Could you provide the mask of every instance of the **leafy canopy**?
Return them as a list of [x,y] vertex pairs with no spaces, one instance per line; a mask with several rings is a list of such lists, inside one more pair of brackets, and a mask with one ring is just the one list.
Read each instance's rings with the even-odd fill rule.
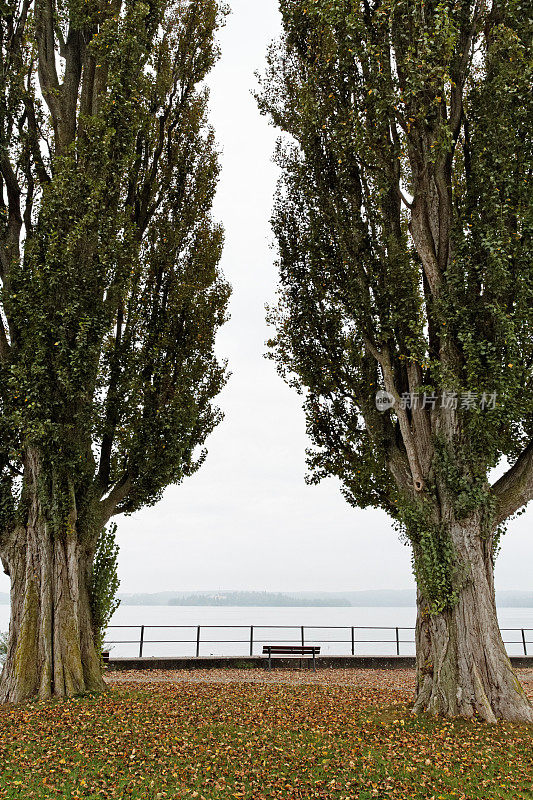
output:
[[225,368],[214,355],[215,333],[225,319],[229,289],[218,268],[224,235],[210,214],[219,172],[213,134],[206,119],[208,94],[203,81],[217,59],[216,32],[223,23],[226,10],[214,0],[3,0],[1,5],[0,194],[0,498],[4,527],[11,525],[27,467],[28,451],[39,454],[45,494],[57,496],[50,514],[62,523],[75,498],[78,520],[100,530],[110,515],[156,502],[164,488],[195,472],[205,455],[199,448],[221,417],[212,401],[225,382]]
[[[271,353],[282,375],[303,394],[309,434],[314,447],[309,451],[310,481],[337,475],[350,504],[383,508],[405,527],[416,551],[452,582],[450,545],[442,528],[449,520],[480,512],[491,531],[533,497],[533,269],[531,263],[531,25],[526,4],[518,0],[502,3],[464,0],[280,0],[284,35],[271,48],[259,98],[260,108],[283,133],[276,155],[282,174],[272,222],[279,249],[279,303],[269,314],[276,331]],[[514,466],[496,486],[489,487],[488,472],[505,456]],[[387,391],[395,406],[381,413],[376,407],[376,392]],[[463,397],[476,400],[463,407]]]
[[[305,391],[309,430],[316,446],[309,458],[315,477],[338,473],[354,503],[390,506],[391,478],[385,462],[399,434],[395,412],[380,415],[375,408],[376,390],[387,388],[382,360],[388,356],[394,392],[453,392],[498,393],[497,409],[461,414],[462,451],[484,471],[505,455],[515,458],[532,437],[531,395],[533,350],[531,337],[533,278],[529,254],[531,230],[531,147],[529,87],[531,75],[525,5],[514,1],[485,14],[478,3],[386,2],[366,3],[289,0],[281,3],[284,27],[281,48],[272,47],[259,105],[286,135],[276,153],[283,172],[273,220],[279,246],[280,304],[271,314],[278,333],[272,344],[281,371]],[[436,220],[444,248],[433,287],[418,237],[413,237],[413,205],[420,201],[421,171],[437,174],[449,166],[450,185],[431,187],[450,196],[449,232]],[[444,354],[453,345],[454,359]]]

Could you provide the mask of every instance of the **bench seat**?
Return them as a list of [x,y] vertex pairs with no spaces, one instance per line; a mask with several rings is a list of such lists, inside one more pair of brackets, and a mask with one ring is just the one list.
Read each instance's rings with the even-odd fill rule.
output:
[[267,657],[269,670],[272,670],[272,658],[281,658],[308,659],[312,660],[313,669],[316,671],[316,656],[320,654],[320,647],[308,645],[265,645],[263,648],[263,655]]

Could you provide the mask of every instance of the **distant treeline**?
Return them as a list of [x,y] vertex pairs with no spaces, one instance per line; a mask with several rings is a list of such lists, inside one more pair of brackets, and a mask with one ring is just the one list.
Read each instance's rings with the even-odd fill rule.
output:
[[[256,591],[233,591],[217,590],[210,591],[183,593],[172,591],[154,593],[124,594],[119,596],[123,605],[155,606],[215,606],[314,607],[413,607],[416,603],[414,590],[376,590],[336,592],[294,592],[276,593]],[[505,590],[496,593],[498,608],[533,608],[533,591]],[[6,593],[0,593],[0,605],[9,605],[9,595]]]
[[306,598],[296,597],[279,593],[257,592],[225,592],[209,594],[195,594],[173,597],[168,601],[168,605],[177,606],[237,606],[260,607],[306,607],[313,606],[328,607],[348,606],[352,604],[346,599],[317,597],[313,598]]
[[[119,596],[123,605],[216,606],[256,606],[273,607],[277,606],[296,607],[412,607],[416,605],[415,590],[376,590],[333,592],[281,592],[218,590],[183,593],[167,591],[154,594],[132,594]],[[497,603],[500,608],[511,607],[522,607],[533,608],[533,591],[497,591]]]

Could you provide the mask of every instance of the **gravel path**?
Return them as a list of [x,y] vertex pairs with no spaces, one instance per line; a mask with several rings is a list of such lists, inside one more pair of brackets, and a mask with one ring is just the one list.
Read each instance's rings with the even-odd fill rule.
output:
[[[271,672],[260,669],[223,669],[166,671],[162,670],[107,672],[106,681],[111,687],[127,684],[158,684],[165,683],[174,684],[185,683],[212,684],[249,683],[267,685],[301,685],[342,686],[358,688],[387,689],[411,693],[415,687],[415,671],[410,669],[381,670],[377,669],[321,669],[314,673],[308,669],[275,669]],[[517,673],[529,696],[533,701],[533,669],[520,669]]]

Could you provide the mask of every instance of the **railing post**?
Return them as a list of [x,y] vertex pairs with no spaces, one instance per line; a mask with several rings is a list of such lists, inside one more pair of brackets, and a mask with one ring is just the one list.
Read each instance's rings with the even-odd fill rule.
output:
[[146,626],[142,625],[141,628],[139,646],[139,658],[142,658],[143,656],[144,633],[145,627]]
[[250,657],[254,656],[253,655],[254,634],[254,627],[250,625]]
[[400,653],[400,646],[399,629],[400,628],[396,627],[396,646],[397,654],[399,657]]
[[523,645],[524,653],[527,657],[527,645],[526,641],[525,630],[523,629],[521,629]]
[[305,642],[304,630],[304,626],[301,626],[301,643],[302,647],[304,646]]
[[197,630],[196,649],[196,657],[199,658],[200,650],[200,636],[201,626],[197,626]]
[[353,626],[351,629],[351,644],[352,656],[356,655],[355,654],[355,631]]

